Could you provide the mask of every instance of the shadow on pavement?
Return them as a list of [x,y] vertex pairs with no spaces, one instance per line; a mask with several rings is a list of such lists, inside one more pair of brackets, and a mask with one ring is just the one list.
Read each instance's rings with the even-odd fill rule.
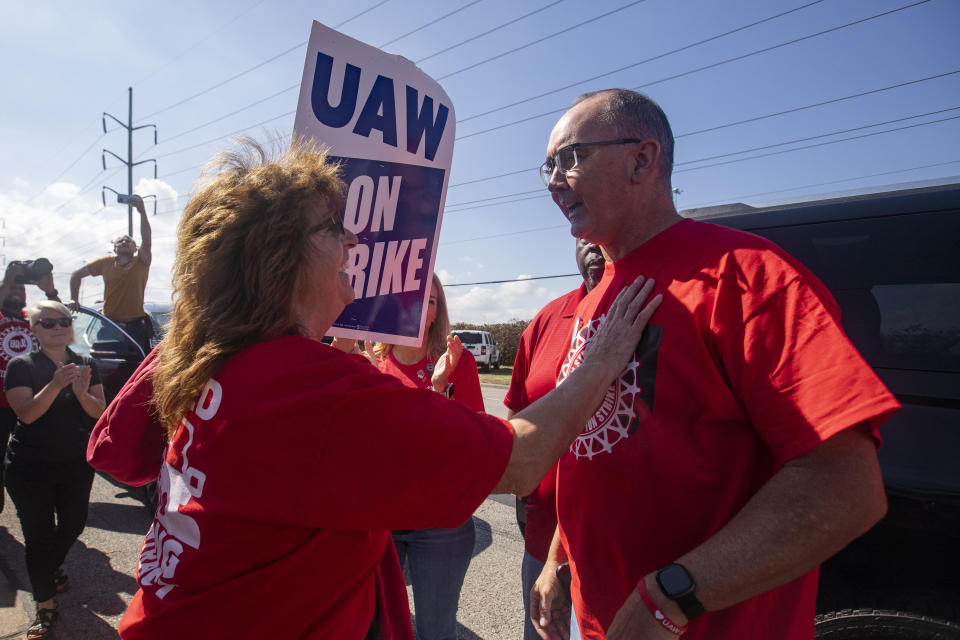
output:
[[[29,589],[22,580],[26,578],[24,560],[24,546],[4,527],[0,525],[0,570],[9,582],[10,589],[0,589],[0,607],[11,607],[15,605],[16,589]],[[22,577],[21,572],[17,570],[22,568]]]
[[152,516],[144,507],[137,505],[112,503],[92,502],[89,505],[87,526],[112,532],[145,535],[152,521]]
[[116,630],[98,616],[119,616],[127,607],[119,593],[133,594],[139,588],[134,578],[113,569],[108,556],[103,552],[88,546],[77,540],[68,555],[64,568],[70,577],[71,589],[60,596],[61,616],[57,626],[58,638],[81,638],[85,640],[99,640],[114,639],[118,637]]

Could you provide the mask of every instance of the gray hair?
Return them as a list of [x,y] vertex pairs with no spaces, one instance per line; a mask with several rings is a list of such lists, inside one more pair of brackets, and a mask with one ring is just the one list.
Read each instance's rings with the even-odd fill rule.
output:
[[[28,310],[28,317],[31,328],[35,327],[40,322],[42,311],[52,311],[68,318],[72,318],[72,312],[65,305],[58,301],[52,300],[45,300],[37,303],[33,307]],[[69,344],[73,344],[76,340],[74,328],[71,325],[71,332]]]
[[657,141],[661,147],[658,160],[661,176],[667,187],[670,188],[674,151],[674,137],[667,116],[657,103],[644,94],[627,89],[613,88],[581,94],[574,102],[574,106],[595,97],[603,97],[606,109],[599,117],[601,121],[607,122],[613,125],[621,137],[628,138],[632,137],[651,138]]

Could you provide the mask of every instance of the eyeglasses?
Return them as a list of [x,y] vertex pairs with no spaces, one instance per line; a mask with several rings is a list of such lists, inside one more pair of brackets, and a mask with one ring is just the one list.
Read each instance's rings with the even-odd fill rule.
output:
[[558,169],[563,176],[578,166],[579,160],[577,149],[583,147],[627,144],[644,142],[643,140],[631,138],[605,141],[578,143],[567,145],[559,149],[552,157],[548,157],[539,169],[540,175],[544,184],[549,187],[554,171]]
[[345,231],[343,223],[338,214],[334,214],[330,218],[307,229],[307,235],[311,235],[319,231],[326,231],[340,235],[344,235]]
[[36,323],[45,329],[52,329],[58,325],[63,328],[71,327],[72,323],[72,318],[66,317],[61,317],[57,318],[42,318]]

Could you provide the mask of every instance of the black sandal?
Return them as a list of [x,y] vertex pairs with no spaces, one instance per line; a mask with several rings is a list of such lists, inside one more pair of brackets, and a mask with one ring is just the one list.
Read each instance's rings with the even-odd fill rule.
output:
[[59,615],[58,608],[38,608],[35,619],[32,625],[28,628],[26,636],[27,640],[41,640],[53,637],[53,626]]
[[61,594],[69,590],[70,586],[69,576],[61,568],[57,569],[53,579],[55,587],[56,593]]

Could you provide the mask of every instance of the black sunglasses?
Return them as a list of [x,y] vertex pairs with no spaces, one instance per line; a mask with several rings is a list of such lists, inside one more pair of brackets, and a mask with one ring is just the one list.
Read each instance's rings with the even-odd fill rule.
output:
[[72,318],[66,317],[62,317],[58,318],[42,318],[36,323],[45,329],[51,329],[58,325],[64,328],[70,327],[72,324]]
[[345,231],[342,220],[338,214],[334,214],[330,218],[307,229],[307,235],[311,235],[314,233],[321,231],[326,231],[340,235],[344,235]]

